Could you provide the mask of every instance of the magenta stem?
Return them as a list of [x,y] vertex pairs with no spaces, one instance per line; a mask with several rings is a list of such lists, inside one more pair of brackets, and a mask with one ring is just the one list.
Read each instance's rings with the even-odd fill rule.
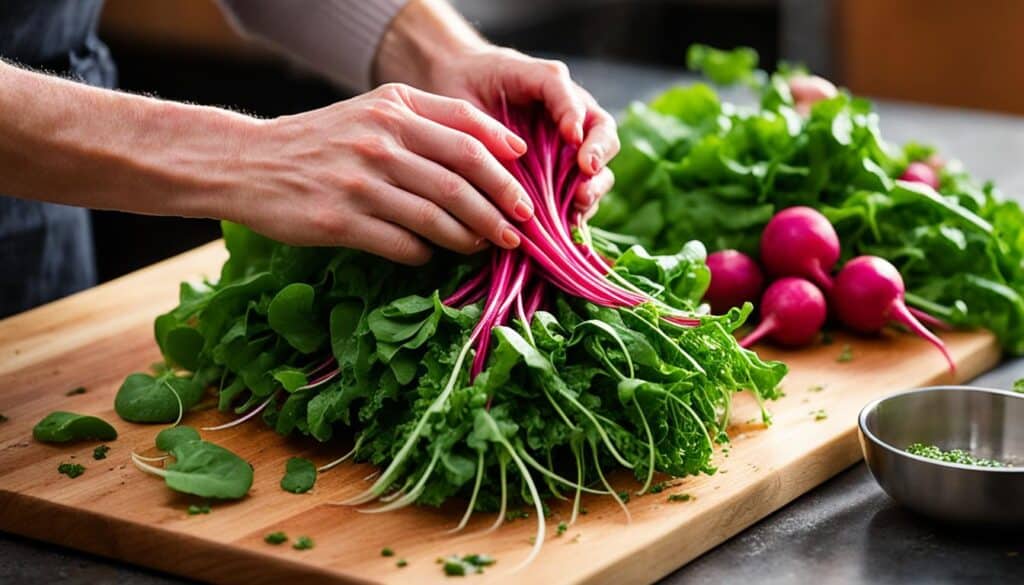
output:
[[918,321],[908,309],[904,302],[900,299],[896,299],[890,307],[890,318],[904,325],[913,332],[927,341],[937,348],[942,354],[949,366],[950,373],[955,375],[956,369],[956,365],[949,353],[948,349],[942,341]]

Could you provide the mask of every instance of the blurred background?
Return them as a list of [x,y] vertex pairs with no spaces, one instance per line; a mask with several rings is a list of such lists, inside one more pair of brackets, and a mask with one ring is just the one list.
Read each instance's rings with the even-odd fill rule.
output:
[[[661,68],[682,72],[686,48],[695,41],[726,49],[745,44],[758,50],[765,68],[780,59],[799,62],[861,95],[907,101],[1024,114],[1024,66],[1018,57],[1024,53],[1024,35],[1019,34],[1024,15],[1023,0],[454,0],[454,4],[493,41],[528,52]],[[317,108],[347,96],[346,92],[300,70],[267,49],[242,40],[225,21],[213,0],[107,0],[100,30],[118,64],[121,89],[196,103],[225,106],[266,117]],[[99,275],[104,281],[220,236],[216,222],[126,215],[112,212],[93,212]]]

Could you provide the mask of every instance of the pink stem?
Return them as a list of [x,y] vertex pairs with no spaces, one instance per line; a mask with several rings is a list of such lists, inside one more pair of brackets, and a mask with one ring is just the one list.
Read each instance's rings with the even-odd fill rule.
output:
[[776,324],[774,315],[770,315],[762,320],[755,329],[742,340],[739,343],[741,347],[748,348],[776,329]]
[[924,324],[930,327],[947,331],[954,329],[950,324],[932,315],[916,308],[908,306],[907,308],[910,313]]
[[956,366],[954,361],[949,354],[948,349],[942,341],[930,331],[921,324],[911,313],[902,300],[898,299],[893,302],[890,308],[890,316],[893,320],[902,324],[937,348],[942,354],[948,363],[951,374],[955,374],[956,370]]
[[266,408],[277,396],[277,392],[275,391],[262,403],[248,413],[232,421],[213,427],[202,427],[202,430],[207,431],[216,431],[223,430],[240,425],[253,418]]

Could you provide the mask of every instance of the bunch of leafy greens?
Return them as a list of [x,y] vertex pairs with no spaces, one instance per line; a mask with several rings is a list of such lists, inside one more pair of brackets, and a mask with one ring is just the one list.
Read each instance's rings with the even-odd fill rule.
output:
[[674,251],[685,241],[700,240],[713,250],[734,248],[756,256],[762,228],[775,212],[793,205],[809,205],[819,210],[832,222],[840,236],[844,259],[863,254],[882,256],[898,267],[907,285],[907,302],[958,326],[982,327],[995,332],[1007,352],[1024,354],[1024,214],[1016,202],[1006,201],[991,183],[980,184],[955,163],[944,166],[938,191],[923,185],[896,180],[910,162],[929,158],[933,150],[915,143],[896,149],[882,139],[871,103],[844,93],[815,104],[806,120],[796,113],[787,80],[793,71],[783,67],[772,76],[752,71],[758,61],[747,48],[730,53],[694,46],[688,62],[716,82],[744,82],[761,97],[756,106],[744,107],[722,102],[714,89],[702,83],[669,89],[647,104],[635,103],[628,109],[619,128],[623,152],[610,164],[616,176],[616,187],[603,201],[591,224],[631,237],[654,252]]
[[[385,495],[385,510],[413,503],[437,505],[454,496],[469,500],[465,521],[473,510],[500,510],[499,522],[509,505],[552,497],[577,499],[582,491],[618,497],[604,478],[615,467],[631,468],[647,489],[656,470],[679,476],[711,471],[712,442],[725,441],[732,393],[749,388],[759,400],[775,398],[785,367],[739,347],[731,333],[743,323],[751,307],[702,318],[696,327],[681,327],[661,318],[654,303],[624,309],[602,308],[553,291],[528,324],[517,321],[494,330],[495,343],[484,370],[470,383],[466,366],[466,341],[482,310],[480,301],[457,309],[441,303],[482,260],[443,254],[421,268],[402,267],[354,250],[288,247],[234,224],[222,224],[229,257],[217,283],[182,284],[179,306],[156,320],[156,339],[167,361],[181,369],[174,380],[219,381],[219,409],[249,416],[256,413],[282,436],[297,433],[325,442],[338,436],[354,438],[353,457],[383,467],[383,473],[360,502]],[[637,246],[623,251],[599,236],[593,243],[606,257],[615,258],[613,274],[668,304],[694,310],[710,281],[703,247],[691,242],[673,254],[653,257]],[[202,443],[192,436],[161,446],[182,460],[185,448]],[[190,490],[205,497],[224,497],[215,490]],[[166,384],[150,384],[153,392],[164,392]],[[170,482],[174,469],[161,474]]]

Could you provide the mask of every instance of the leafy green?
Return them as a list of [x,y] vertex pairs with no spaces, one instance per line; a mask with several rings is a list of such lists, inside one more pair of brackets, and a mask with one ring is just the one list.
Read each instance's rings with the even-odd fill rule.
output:
[[[719,316],[703,316],[696,327],[681,327],[665,319],[665,306],[650,303],[631,308],[602,308],[552,290],[529,324],[517,321],[494,329],[492,347],[483,371],[470,382],[468,340],[481,315],[481,301],[456,308],[442,302],[478,269],[483,259],[438,253],[430,263],[418,268],[400,267],[367,254],[343,249],[300,249],[273,242],[230,224],[224,224],[225,241],[231,254],[218,282],[180,288],[180,306],[157,318],[154,330],[166,360],[181,367],[184,360],[171,354],[168,332],[186,326],[204,338],[190,373],[169,369],[170,379],[191,380],[201,388],[217,384],[220,408],[243,416],[254,412],[281,435],[306,435],[320,441],[354,438],[353,459],[382,467],[380,476],[356,501],[391,495],[389,507],[417,504],[437,506],[452,498],[464,498],[470,512],[534,504],[539,518],[545,497],[572,497],[582,492],[611,493],[602,483],[607,469],[628,468],[647,486],[655,470],[678,476],[715,472],[710,460],[715,441],[725,441],[733,393],[750,389],[760,402],[774,398],[786,368],[739,347],[732,333],[749,317],[750,306]],[[608,233],[579,233],[606,257],[617,260],[609,277],[643,291],[676,310],[695,311],[710,279],[703,246],[695,242],[655,256]],[[303,463],[304,484],[317,477],[311,463]],[[200,443],[187,440],[173,447],[171,455]],[[281,487],[292,486],[289,472]],[[168,475],[182,462],[166,468]]]
[[317,469],[313,462],[305,458],[293,457],[288,460],[286,467],[286,471],[280,482],[281,488],[286,491],[297,494],[307,492],[313,487],[317,477]]
[[264,537],[264,541],[269,544],[276,545],[282,544],[288,540],[287,535],[283,532],[278,531],[269,533]]
[[63,411],[55,411],[43,418],[33,429],[33,436],[37,441],[44,442],[61,443],[86,440],[113,440],[117,438],[117,432],[110,424],[95,416],[84,415]]
[[292,548],[296,550],[308,550],[314,548],[315,544],[312,538],[305,536],[299,536],[294,543]]
[[188,506],[187,511],[188,515],[192,515],[209,514],[211,511],[211,506],[208,504],[201,504],[199,505],[193,504]]
[[110,447],[106,445],[101,445],[94,448],[93,453],[93,460],[102,460],[107,458],[107,454],[110,450]]
[[443,571],[448,576],[463,576],[471,574],[482,573],[485,567],[493,565],[496,561],[493,557],[483,554],[471,554],[460,557],[456,554],[443,559]]
[[996,334],[1006,352],[1024,354],[1024,212],[1016,202],[1007,201],[993,184],[979,182],[954,162],[940,172],[940,190],[897,180],[911,161],[925,159],[933,149],[915,143],[898,149],[882,139],[878,117],[868,101],[843,93],[814,105],[807,119],[797,114],[787,84],[788,69],[769,77],[751,72],[758,59],[747,49],[727,53],[697,46],[690,51],[688,63],[718,83],[744,82],[754,87],[761,100],[754,107],[723,103],[712,88],[703,84],[671,88],[647,104],[631,104],[618,128],[623,150],[610,165],[616,176],[615,189],[605,198],[591,223],[622,239],[641,244],[654,254],[674,253],[685,241],[700,240],[712,250],[735,248],[756,257],[761,230],[774,213],[788,206],[805,205],[818,209],[833,223],[840,237],[844,260],[868,253],[886,258],[900,270],[907,287],[907,303],[957,326],[987,328]]
[[126,421],[144,423],[162,423],[173,422],[202,398],[203,387],[194,379],[176,376],[173,372],[168,371],[155,377],[144,373],[130,374],[119,389],[114,404],[116,413]]
[[85,472],[85,467],[81,464],[61,462],[58,467],[58,473],[63,474],[72,479],[77,478]]
[[394,556],[394,552],[391,548],[387,547],[384,547],[381,551],[381,556],[385,557],[389,557]]
[[200,435],[196,429],[188,426],[181,425],[167,428],[159,432],[156,437],[155,442],[157,448],[162,451],[170,451],[179,444],[193,441],[197,441],[201,439]]

